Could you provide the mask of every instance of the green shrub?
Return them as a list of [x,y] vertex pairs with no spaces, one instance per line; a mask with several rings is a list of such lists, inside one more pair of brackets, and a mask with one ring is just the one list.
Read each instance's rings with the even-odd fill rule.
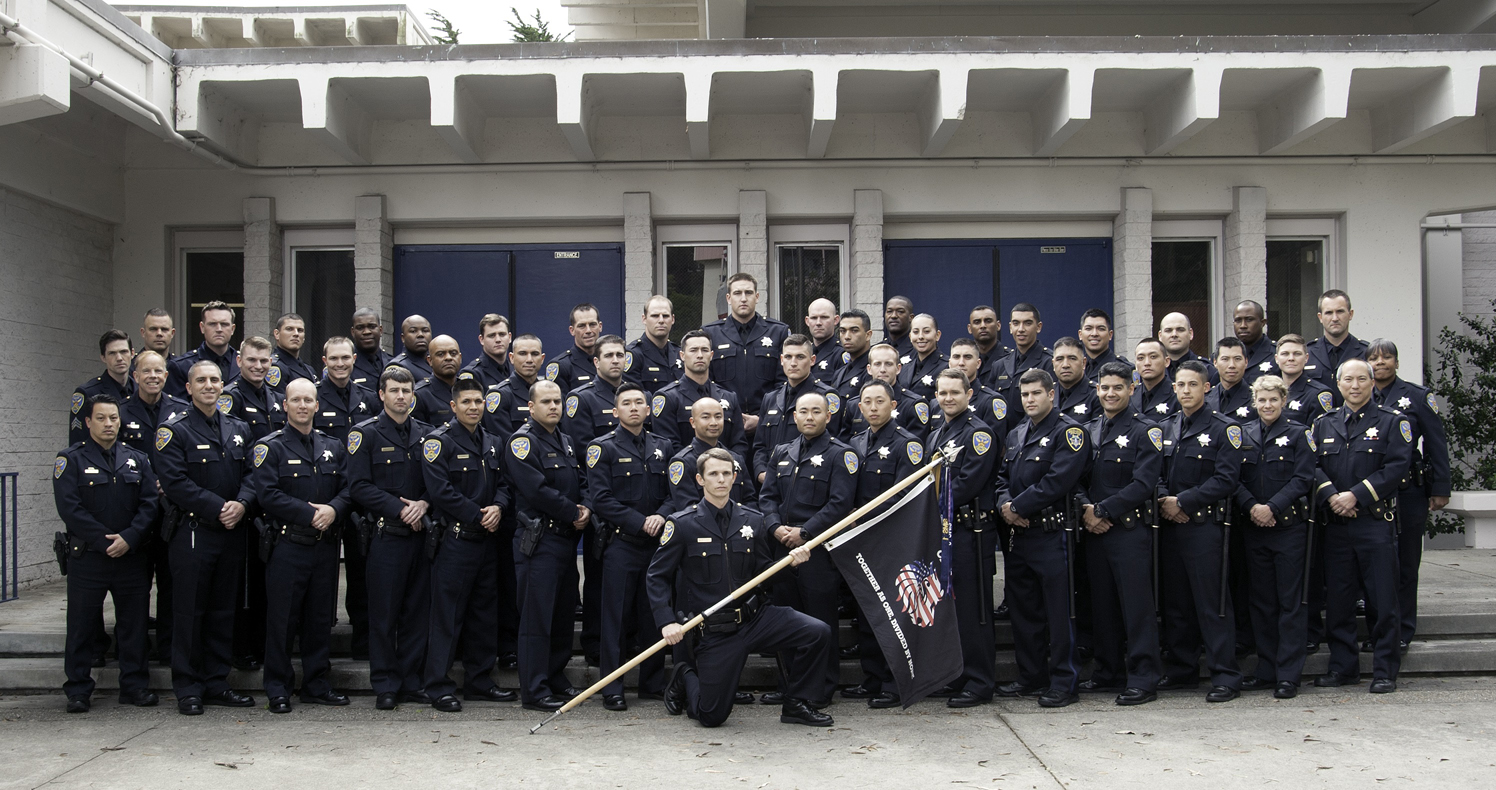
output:
[[[1438,358],[1436,371],[1425,371],[1430,390],[1446,405],[1442,413],[1449,441],[1453,490],[1496,490],[1496,318],[1486,319],[1461,313],[1459,318],[1466,330],[1459,333],[1447,326],[1440,331],[1436,354]],[[1439,512],[1430,519],[1428,527],[1430,534],[1459,532],[1463,530],[1463,519],[1453,513]]]

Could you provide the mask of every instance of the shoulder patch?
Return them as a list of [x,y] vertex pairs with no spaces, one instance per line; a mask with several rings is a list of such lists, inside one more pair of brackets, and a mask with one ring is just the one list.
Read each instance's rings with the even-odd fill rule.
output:
[[1066,429],[1065,434],[1066,443],[1074,453],[1081,450],[1085,442],[1085,433],[1083,429],[1079,427],[1071,427]]
[[228,394],[221,394],[216,402],[216,408],[221,414],[230,415],[233,408],[233,397]]
[[662,546],[669,542],[673,535],[675,530],[673,521],[667,520],[661,533],[659,544]]
[[910,441],[906,445],[906,452],[908,457],[912,464],[919,465],[923,458],[923,450],[921,445],[917,442]]
[[1008,409],[1005,399],[1001,397],[994,397],[992,404],[992,409],[995,419],[1000,421],[1005,419]]
[[282,379],[282,372],[279,366],[273,365],[269,370],[266,375],[265,381],[272,386],[279,386]]
[[555,381],[559,374],[559,362],[552,362],[547,365],[545,372],[545,377],[551,381]]
[[917,401],[914,408],[917,417],[922,424],[928,424],[929,420],[929,404],[923,401]]
[[531,448],[530,438],[521,436],[511,440],[510,445],[511,453],[519,460],[523,460],[527,458]]
[[169,443],[173,437],[173,433],[170,428],[163,426],[156,431],[155,440],[155,447],[157,451],[164,449]]
[[75,415],[79,413],[86,400],[84,395],[80,392],[76,392],[71,395],[70,411]]
[[1333,397],[1330,392],[1324,391],[1317,394],[1317,400],[1323,411],[1327,413],[1333,409]]
[[427,462],[433,462],[439,457],[442,447],[440,440],[434,439],[427,439],[423,444],[423,456]]
[[488,392],[485,397],[485,408],[488,413],[495,413],[499,407],[501,402],[501,392]]
[[1226,436],[1228,440],[1235,449],[1240,449],[1242,445],[1242,432],[1240,426],[1232,425],[1227,428]]
[[588,447],[586,457],[586,463],[589,468],[594,468],[600,459],[602,450],[599,445],[593,444]]
[[652,415],[657,418],[661,416],[666,402],[665,396],[657,394],[652,399]]
[[843,365],[847,364],[851,361],[851,357],[849,352],[843,351],[841,357],[841,361]]
[[841,398],[836,392],[826,393],[826,399],[828,403],[828,408],[829,414],[834,415],[840,411],[841,405]]
[[1438,405],[1434,394],[1430,392],[1426,396],[1426,402],[1431,411],[1438,415],[1439,412]]
[[985,431],[978,431],[973,434],[972,441],[973,448],[978,455],[985,455],[989,450],[992,444],[992,435]]
[[1399,432],[1406,442],[1410,444],[1413,442],[1413,437],[1410,424],[1407,420],[1399,420]]
[[54,470],[54,479],[59,479],[66,469],[68,461],[66,455],[60,455],[55,459]]
[[362,432],[354,430],[349,432],[347,439],[347,450],[350,455],[356,453],[362,442]]
[[632,352],[626,351],[625,356],[625,370],[631,370],[633,367],[634,358]]
[[258,468],[262,465],[268,454],[268,446],[264,444],[256,444],[253,450],[252,458],[254,467]]
[[683,461],[677,460],[671,463],[669,467],[669,478],[672,485],[678,485],[683,477],[685,472],[685,465]]
[[1158,451],[1162,451],[1163,447],[1163,434],[1161,428],[1155,427],[1147,429],[1147,435],[1149,439]]
[[407,409],[407,416],[413,414],[417,403],[416,399],[412,398],[412,399]]
[[1311,452],[1316,452],[1317,448],[1312,429],[1305,429],[1304,434]]
[[852,450],[846,450],[843,455],[843,463],[849,474],[856,474],[859,467],[859,461],[856,452]]
[[458,380],[467,379],[473,379],[474,377],[471,371],[463,371],[457,376]]
[[567,417],[574,417],[576,413],[579,403],[579,399],[577,395],[568,396],[566,403],[566,413]]

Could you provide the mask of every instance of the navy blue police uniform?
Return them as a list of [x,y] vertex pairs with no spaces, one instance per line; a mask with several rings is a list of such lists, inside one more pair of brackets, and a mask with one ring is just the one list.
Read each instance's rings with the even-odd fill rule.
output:
[[412,374],[414,380],[418,383],[433,375],[433,371],[428,360],[425,355],[415,356],[407,350],[402,352],[391,359],[389,364],[402,367]]
[[316,383],[321,377],[317,370],[310,364],[300,360],[298,355],[277,346],[272,355],[272,364],[266,375],[265,383],[283,395],[290,382],[299,379],[305,379]]
[[[341,444],[345,444],[352,426],[373,416],[383,408],[373,391],[351,382],[341,388],[328,376],[317,383],[318,410],[314,413],[313,424],[315,429],[331,437]],[[368,659],[369,653],[369,615],[366,559],[356,530],[350,528],[342,530],[343,562],[346,580],[345,605],[353,629],[351,653],[356,660]]]
[[1197,361],[1206,367],[1208,381],[1213,386],[1219,382],[1219,374],[1213,363],[1208,359],[1197,354],[1190,349],[1186,349],[1183,355],[1177,358],[1171,358],[1168,364],[1168,378],[1172,381],[1183,363],[1190,361]]
[[107,395],[115,399],[117,403],[122,404],[133,395],[135,388],[133,378],[127,377],[123,385],[116,381],[106,372],[78,386],[70,398],[70,408],[68,445],[75,444],[88,438],[89,434],[83,420],[84,416],[83,410],[88,399],[96,395]]
[[814,345],[814,353],[815,359],[810,377],[814,380],[829,384],[833,383],[838,372],[844,363],[851,359],[834,335],[832,337]]
[[1288,386],[1288,400],[1284,407],[1284,417],[1308,426],[1322,415],[1332,411],[1337,405],[1330,389],[1318,381],[1309,377],[1307,372]]
[[948,357],[937,348],[921,360],[916,352],[913,359],[902,367],[897,380],[898,388],[905,390],[917,399],[926,401],[934,397],[936,389],[936,379],[941,371],[949,367]]
[[214,352],[204,342],[196,349],[171,359],[168,363],[168,378],[165,388],[166,392],[177,397],[186,398],[188,375],[192,366],[201,361],[210,361],[215,363],[220,370],[222,383],[226,386],[239,377],[238,352],[231,346],[227,346],[221,355]]
[[1161,423],[1181,409],[1174,393],[1172,377],[1166,376],[1150,391],[1145,383],[1138,381],[1135,387],[1130,404],[1131,410],[1156,423]]
[[[668,476],[670,488],[670,513],[685,510],[701,499],[703,494],[700,485],[696,483],[696,462],[700,455],[713,447],[693,436],[690,444],[675,453],[668,468]],[[737,475],[730,493],[731,499],[737,503],[752,505],[756,503],[757,488],[747,461],[718,441],[714,446],[726,450],[732,455]]]
[[[938,406],[932,407],[930,403],[916,397],[910,392],[894,387],[896,401],[891,420],[897,425],[912,433],[922,441],[929,431],[932,423],[932,415],[939,415]],[[849,438],[868,429],[868,425],[860,407],[861,392],[859,392],[844,400],[841,411],[841,435]]]
[[792,441],[800,435],[794,419],[795,406],[801,396],[814,393],[821,394],[826,400],[826,407],[829,418],[826,431],[833,436],[841,436],[844,422],[843,398],[830,386],[807,376],[798,386],[792,386],[786,381],[765,394],[760,407],[760,422],[752,440],[752,471],[755,477],[768,472],[769,457],[779,445]]
[[353,368],[351,379],[354,383],[373,391],[377,391],[383,371],[391,364],[392,357],[377,344],[372,350],[364,351],[355,348]]
[[701,329],[711,338],[713,353],[710,369],[712,381],[735,393],[744,413],[758,415],[763,395],[785,379],[779,359],[782,342],[790,333],[787,324],[755,313],[746,325],[731,316],[705,325]]
[[500,384],[497,389],[486,392],[483,428],[503,441],[528,420],[531,383],[527,381],[518,372],[514,372]]
[[1136,383],[1135,366],[1133,362],[1119,357],[1109,344],[1099,355],[1093,357],[1087,350],[1086,355],[1086,365],[1085,378],[1094,386],[1100,377],[1100,369],[1103,365],[1113,362],[1121,363],[1134,373],[1133,379]]
[[416,384],[414,388],[414,398],[411,416],[430,425],[442,425],[451,421],[454,415],[451,406],[453,385],[434,375],[427,379]]
[[650,396],[666,385],[674,381],[683,373],[679,346],[672,341],[667,341],[664,347],[660,347],[647,337],[643,335],[626,345],[624,379],[641,386]]
[[1322,336],[1309,341],[1305,348],[1307,357],[1303,370],[1302,377],[1312,379],[1318,383],[1323,389],[1332,393],[1334,408],[1342,405],[1343,399],[1336,386],[1335,378],[1340,365],[1350,359],[1365,359],[1369,344],[1347,332],[1343,341],[1337,346],[1330,343]]
[[498,385],[510,376],[512,372],[511,368],[507,361],[499,361],[485,353],[481,353],[477,358],[463,366],[459,374],[468,373],[482,384],[486,391],[494,391]]
[[600,378],[580,386],[566,396],[561,427],[571,438],[575,446],[584,447],[594,439],[612,432],[618,425],[615,409],[616,396],[613,385]]
[[593,352],[585,351],[574,345],[546,365],[543,374],[545,378],[558,384],[562,389],[564,395],[587,383],[597,380],[598,376],[596,369]]
[[1214,385],[1207,394],[1206,408],[1223,414],[1243,425],[1257,418],[1250,382],[1244,379],[1234,387],[1228,388],[1223,385]]
[[286,423],[284,408],[284,391],[278,391],[263,383],[258,387],[241,378],[225,385],[217,403],[219,411],[244,421],[249,425],[251,435],[257,440],[284,427]]
[[1276,363],[1276,343],[1264,334],[1255,344],[1245,347],[1245,352],[1247,367],[1244,374],[1243,383],[1249,387],[1259,378],[1264,375],[1270,375],[1281,376],[1281,372]]
[[978,381],[992,389],[996,390],[997,372],[1006,357],[1011,354],[1012,349],[999,342],[994,344],[993,348],[981,354],[981,363],[979,367],[977,377]]
[[832,386],[845,400],[856,396],[864,384],[872,378],[867,371],[869,349],[853,359],[849,352],[843,352],[843,363],[829,382]]
[[1015,348],[999,359],[994,366],[989,386],[1005,398],[1010,413],[1023,414],[1019,382],[1024,373],[1032,369],[1040,369],[1053,375],[1052,352],[1035,341],[1026,353]]
[[652,396],[648,430],[667,438],[676,446],[688,444],[695,435],[690,423],[691,409],[698,400],[709,397],[722,404],[724,423],[720,441],[736,454],[745,458],[751,458],[749,441],[743,425],[743,413],[750,413],[741,405],[740,396],[714,381],[708,381],[706,385],[699,384],[687,376],[663,387]]
[[[258,536],[252,528],[237,531],[237,537],[244,542],[244,556],[243,583],[238,587],[234,628],[234,655],[240,668],[252,669],[263,660],[266,638],[266,567],[258,549]],[[242,420],[249,425],[251,438],[256,441],[285,427],[287,418],[284,408],[284,392],[275,390],[264,381],[257,387],[240,377],[225,386],[217,402],[219,412]],[[252,514],[246,514],[246,524],[251,520]]]
[[[193,407],[187,401],[162,393],[154,404],[146,404],[138,392],[120,405],[121,423],[118,440],[150,456],[157,427],[166,420]],[[172,605],[173,591],[169,559],[169,543],[158,538],[148,542],[145,547],[151,567],[150,574],[156,587],[155,645],[152,660],[169,664],[171,652],[173,619]],[[161,512],[159,506],[152,534],[159,531]]]
[[1082,379],[1073,386],[1067,389],[1056,380],[1054,408],[1079,423],[1084,424],[1089,422],[1102,412],[1094,383]]

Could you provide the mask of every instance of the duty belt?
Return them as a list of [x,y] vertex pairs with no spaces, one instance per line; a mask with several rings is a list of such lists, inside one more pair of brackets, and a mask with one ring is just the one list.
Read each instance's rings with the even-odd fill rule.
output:
[[983,529],[991,523],[991,512],[981,508],[973,501],[964,505],[957,506],[954,510],[955,521],[956,525],[975,530]]
[[1221,524],[1225,523],[1229,518],[1230,500],[1222,500],[1208,505],[1192,513],[1186,513],[1189,517],[1189,523],[1194,524],[1216,523]]
[[318,530],[313,527],[288,524],[281,524],[281,537],[286,540],[299,545],[315,545],[321,541],[334,539],[336,535],[336,527],[330,527],[326,530]]
[[1137,508],[1113,516],[1109,519],[1114,525],[1121,526],[1125,529],[1131,529],[1141,526],[1148,526],[1152,508],[1145,504]]
[[738,608],[720,610],[705,618],[699,628],[701,634],[734,634],[745,624],[751,621],[765,605],[762,594],[753,594]]
[[408,526],[398,519],[391,519],[381,516],[374,522],[377,530],[382,534],[400,537],[407,537],[415,533]]
[[1057,531],[1066,528],[1066,512],[1063,504],[1058,504],[1044,509],[1028,519],[1030,524],[1030,529],[1038,528],[1045,532]]
[[469,527],[459,522],[455,522],[450,526],[450,530],[456,539],[471,541],[480,541],[491,536],[493,534],[480,526],[473,527]]
[[658,543],[658,539],[646,535],[635,535],[627,533],[618,528],[614,528],[614,533],[615,537],[625,542],[633,545],[644,546],[654,545]]

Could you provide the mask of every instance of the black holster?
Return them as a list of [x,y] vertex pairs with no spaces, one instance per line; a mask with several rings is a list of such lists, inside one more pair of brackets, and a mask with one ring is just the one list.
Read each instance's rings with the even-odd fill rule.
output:
[[433,561],[438,553],[445,528],[444,524],[425,518],[424,522],[425,538],[425,551],[428,561]]
[[268,563],[280,535],[279,524],[267,516],[256,516],[252,521],[253,526],[259,531],[258,554],[262,562]]
[[59,531],[54,534],[53,550],[58,564],[61,575],[65,577],[68,573],[68,538],[66,533]]
[[367,557],[373,536],[373,524],[361,511],[351,510],[347,517],[349,524],[356,530],[358,548],[362,556]]
[[592,546],[592,554],[594,559],[601,560],[608,545],[614,537],[616,530],[610,527],[599,519],[595,513],[590,516],[590,527],[594,532],[594,540]]
[[169,499],[163,495],[158,499],[161,503],[161,519],[159,533],[161,540],[165,543],[169,543],[180,526],[182,515],[181,510]]
[[516,509],[515,514],[517,522],[522,532],[520,547],[521,554],[527,558],[533,556],[538,547],[540,539],[545,527],[544,518],[540,517],[533,518]]

